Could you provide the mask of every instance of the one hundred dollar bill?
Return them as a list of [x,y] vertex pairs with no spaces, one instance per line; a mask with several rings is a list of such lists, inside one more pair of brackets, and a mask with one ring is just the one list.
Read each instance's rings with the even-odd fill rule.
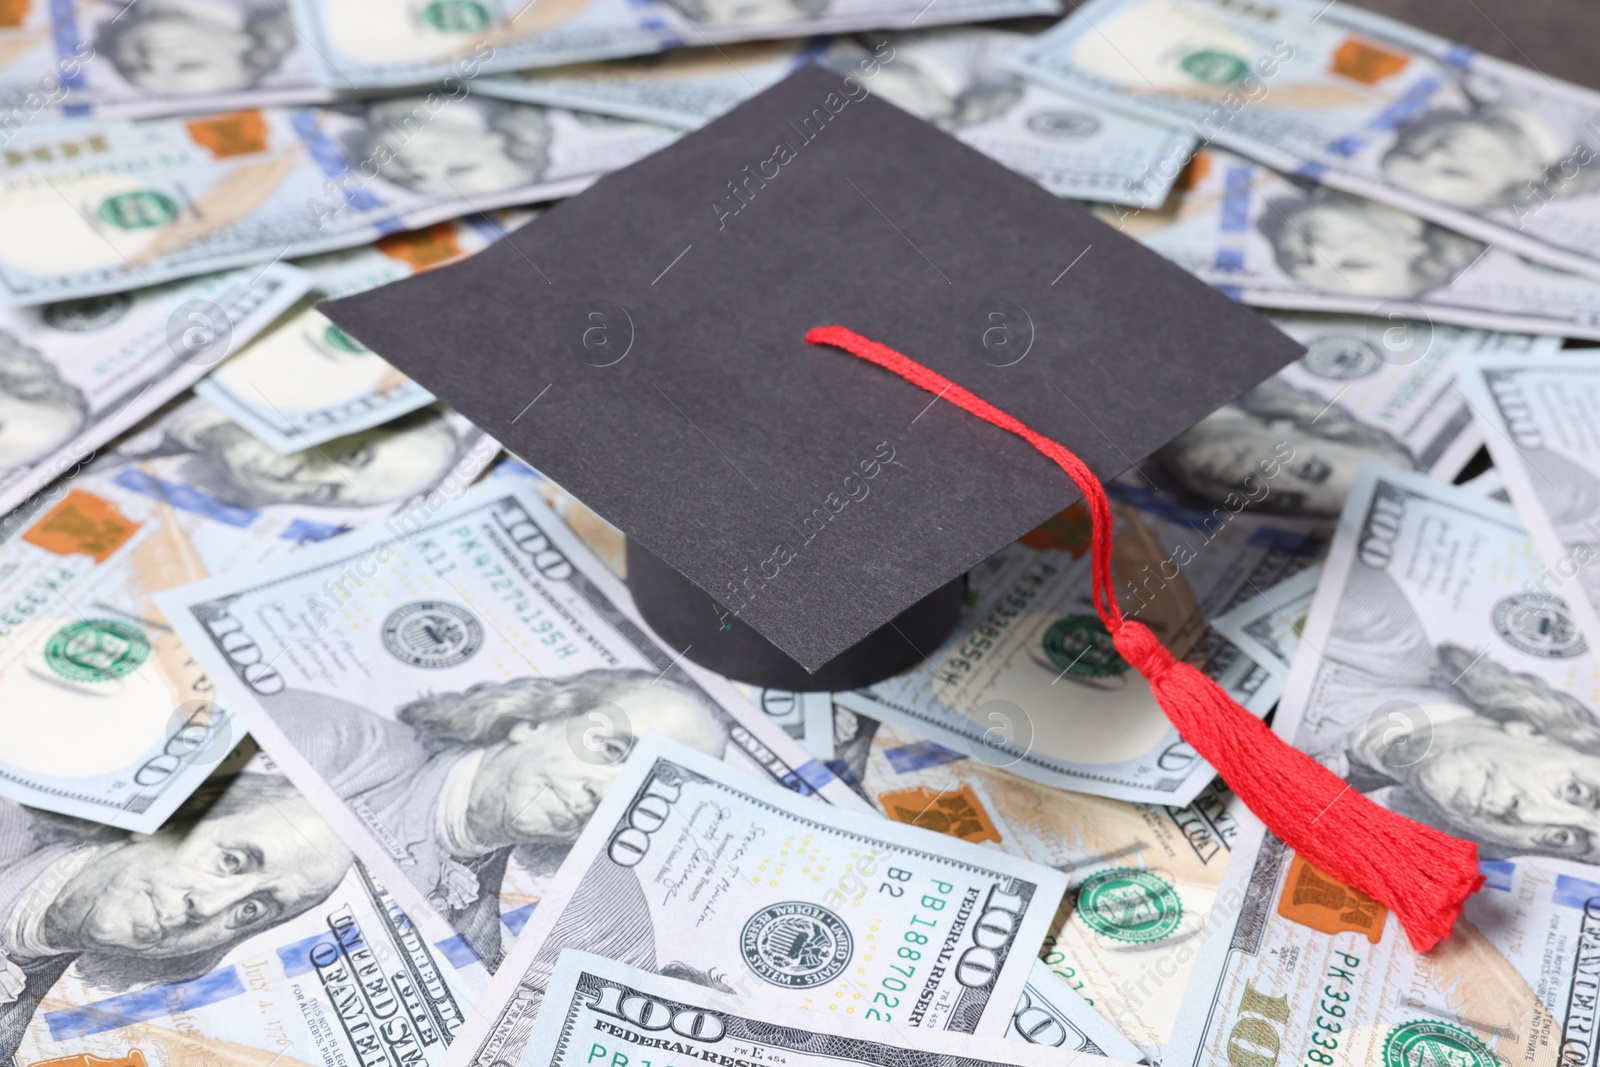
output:
[[[1210,786],[1188,807],[1134,804],[1058,790],[1022,777],[996,762],[966,755],[888,721],[880,722],[840,705],[836,709],[839,752],[833,768],[887,817],[1032,860],[1063,872],[1070,889],[1039,951],[1042,963],[1075,995],[1140,1049],[1136,1058],[1101,1043],[1109,1056],[1157,1061],[1176,1024],[1181,995],[1194,958],[1192,942],[1211,912],[1236,827],[1237,800],[1217,783]],[[1081,1014],[1061,1009],[1087,1034],[1095,1032]],[[1014,1027],[1050,1031],[1042,1016]],[[1030,981],[1043,992],[1047,984],[1036,973]]]
[[[1215,773],[1173,729],[1144,681],[1116,652],[1090,601],[1087,513],[1071,509],[970,573],[970,600],[953,635],[915,668],[863,690],[835,694],[835,701],[876,719],[892,721],[962,755],[999,763],[1013,772],[1056,787],[1124,800],[1183,805],[1196,798]],[[1123,480],[1109,487],[1119,506],[1115,579],[1124,607],[1153,628],[1173,652],[1207,671],[1245,707],[1262,716],[1277,698],[1268,673],[1209,631],[1205,619],[1318,559],[1326,544],[1326,522],[1250,513],[1243,498],[1210,511]],[[1167,478],[1149,467],[1150,477]]]
[[1600,94],[1503,61],[1356,7],[1301,0],[1224,5],[1202,0],[1092,0],[1013,57],[1016,70],[1046,85],[1187,130],[1201,138],[1287,173],[1377,201],[1536,261],[1600,278],[1600,165]]
[[1546,857],[1482,860],[1486,885],[1468,900],[1450,938],[1425,955],[1416,953],[1384,906],[1316,870],[1246,814],[1212,924],[1195,946],[1199,954],[1180,1015],[1180,1029],[1163,1067],[1207,1067],[1214,1064],[1305,1064],[1320,1067],[1445,1063],[1469,1067],[1543,1067],[1592,1063],[1593,967],[1600,926],[1600,868]]
[[371,100],[338,108],[264,109],[137,123],[89,120],[19,140],[0,184],[0,303],[29,304],[114,292],[237,265],[308,255],[370,243],[388,232],[417,228],[472,212],[564,196],[672,141],[677,133],[660,127],[480,98],[460,83],[454,91]]
[[321,85],[285,9],[258,0],[172,0],[132,4],[109,0],[68,0],[63,3],[14,5],[0,20],[4,51],[0,51],[0,145],[8,144],[33,125],[60,121],[66,116],[137,117],[328,100],[334,94]]
[[1135,1063],[1143,1062],[1143,1052],[1095,1011],[1091,1005],[1060,976],[1041,960],[1035,960],[1029,979],[1015,1008],[1006,1036],[1012,1040]]
[[1131,212],[1105,207],[1097,212],[1105,220],[1236,299],[1253,306],[1354,313],[1385,319],[1399,317],[1482,328],[1600,339],[1600,284],[1594,278],[1530,261],[1382,203],[1282,175],[1264,166],[1216,148],[1197,154],[1176,191],[1159,212]]
[[83,466],[99,448],[173,398],[293,305],[311,287],[310,275],[284,264],[266,268],[226,272],[127,294],[59,302],[42,307],[0,309],[0,515],[10,512],[44,487]]
[[[671,1027],[674,1017],[651,1005],[671,1005],[681,1026],[690,1020],[682,1011],[691,1006],[700,1010],[694,1036],[705,1036],[709,1050],[736,1056],[765,1055],[764,1043],[735,1048],[721,1044],[730,1015],[742,1008],[749,1019],[773,1016],[747,978],[741,986],[720,979],[709,985],[668,977],[586,952],[566,948],[559,959],[549,995],[549,1014],[542,1012],[538,1028],[525,1053],[523,1063],[565,1063],[571,1047],[587,1057],[600,1058],[656,1046],[608,1042],[603,1052],[567,1043],[575,1036],[599,1035],[625,1039]],[[793,1038],[809,1037],[805,1047],[816,1051],[853,1033],[893,1038],[891,1047],[967,1059],[987,1045],[993,1055],[1049,1064],[1064,1063],[1058,1050],[1131,1063],[1139,1063],[1139,1050],[1122,1037],[1045,965],[1036,961],[1005,1036],[1009,1040],[1038,1047],[1027,1052],[1012,1051],[997,1041],[948,1032],[929,1034],[910,1027],[870,1023],[847,1026],[836,1017],[806,1019],[820,1031],[793,1030]],[[851,1062],[870,1061],[870,1047],[847,1047],[845,1058]],[[677,995],[673,1000],[660,1001],[644,990]],[[1109,1052],[1088,1035],[1091,1031],[1116,1052]],[[582,1015],[583,1008],[606,1009]],[[770,1035],[770,1024],[758,1024]]]
[[[293,453],[382,424],[433,402],[433,395],[393,367],[309,305],[253,343],[197,384],[194,390],[282,454]],[[526,211],[506,219],[478,215],[384,237],[372,245],[302,260],[298,265],[312,273],[318,297],[339,298],[459,260],[488,246],[531,215]]]
[[402,0],[295,0],[296,16],[322,65],[327,84],[372,88],[443,82],[447,87],[477,75],[657,53],[680,46],[805,37],[862,30],[902,29],[1061,13],[1056,0],[888,0],[762,0],[756,3],[729,3],[723,0],[568,0],[534,6],[509,0],[434,0],[419,5]]
[[831,695],[825,692],[796,692],[764,688],[734,681],[729,683],[803,748],[821,761],[831,761],[834,756],[833,709]]
[[854,794],[720,679],[687,664],[644,630],[623,587],[528,489],[493,480],[444,507],[418,510],[271,565],[220,576],[172,592],[157,600],[223,698],[426,929],[454,931],[461,954],[482,958],[491,971],[543,896],[639,735],[659,730],[783,784],[859,807]]
[[1249,656],[1277,676],[1280,691],[1286,682],[1321,574],[1321,565],[1304,570],[1212,620],[1211,626]]
[[806,1014],[801,1025],[774,1026],[775,1015],[756,997],[632,967],[601,956],[569,949],[563,952],[552,979],[548,1006],[518,1065],[546,1067],[584,1067],[593,1062],[621,1063],[649,1059],[670,1042],[678,1053],[705,1062],[739,1063],[780,1062],[796,1067],[883,1067],[910,1062],[936,1067],[1000,1067],[1007,1064],[1047,1067],[1106,1065],[1096,1052],[1088,1059],[1043,1047],[946,1032],[934,1034],[903,1026],[851,1024],[835,1015]]
[[1460,487],[1482,496],[1507,504],[1511,502],[1508,490],[1506,488],[1503,473],[1497,468],[1491,467],[1467,481],[1459,483]]
[[519,207],[469,215],[419,229],[390,233],[371,244],[302,258],[294,264],[312,275],[316,296],[331,299],[361,292],[422,272],[451,264],[481,251],[537,217],[537,210]]
[[489,96],[655,123],[685,130],[698,128],[772,85],[807,63],[826,60],[834,51],[855,51],[830,36],[748,42],[724,46],[681,47],[653,55],[525,70],[483,77],[475,83],[475,90]]
[[1275,718],[1274,730],[1381,805],[1478,844],[1485,857],[1532,856],[1600,862],[1600,724],[1595,695],[1600,689],[1594,652],[1576,624],[1563,587],[1512,509],[1467,490],[1373,464],[1363,468],[1347,504]]
[[1002,57],[1028,40],[1024,34],[992,29],[961,28],[843,39],[826,46],[821,41],[749,44],[736,51],[703,48],[647,59],[526,72],[479,82],[479,91],[510,98],[692,128],[704,124],[812,58],[858,80],[874,94],[934,124],[1060,196],[1148,207],[1161,205],[1177,172],[1157,178],[1162,161],[1185,155],[1195,144],[1191,135],[1069,98],[1026,82],[1003,66]]
[[1339,515],[1362,462],[1369,459],[1401,469],[1416,469],[1444,479],[1453,478],[1482,446],[1482,431],[1454,384],[1454,362],[1472,354],[1547,356],[1560,348],[1560,337],[1490,332],[1409,319],[1277,313],[1271,321],[1308,348],[1302,358],[1163,446],[1145,469],[1186,498],[1223,506],[1229,492],[1251,502],[1245,510],[1332,520]]
[[626,539],[622,531],[613,525],[543,474],[513,455],[508,454],[490,470],[490,477],[511,479],[529,485],[562,520],[570,531],[580,539],[588,550],[618,578],[626,581]]
[[789,1025],[841,1017],[911,1029],[1002,1036],[1010,1025],[1039,944],[1061,899],[1067,879],[1049,868],[912,826],[834,809],[754,778],[657,733],[643,737],[573,849],[529,925],[491,982],[449,1055],[451,1066],[525,1062],[529,1040],[562,950],[581,949],[654,972],[735,988],[762,988]]
[[261,754],[230,773],[218,772],[161,830],[143,836],[0,801],[0,921],[7,933],[0,945],[0,1059],[7,1063],[67,1062],[143,1065],[211,1062],[264,1065],[275,1062],[439,1065],[484,976],[481,970],[457,972],[410,922],[404,912],[302,794]]
[[0,549],[0,797],[142,833],[154,833],[246,733],[232,706],[218,703],[211,682],[151,600],[156,593],[213,575],[245,570],[350,530],[462,493],[500,447],[461,416],[431,407],[380,428],[289,456],[278,455],[201,399],[191,399],[138,429],[92,467],[54,490],[36,511],[20,510],[4,520],[12,536]]
[[1459,384],[1477,416],[1486,424],[1485,440],[1512,501],[1550,569],[1548,573],[1592,648],[1600,648],[1600,441],[1595,440],[1600,413],[1600,359],[1580,351],[1535,361],[1504,360],[1481,357],[1459,366]]

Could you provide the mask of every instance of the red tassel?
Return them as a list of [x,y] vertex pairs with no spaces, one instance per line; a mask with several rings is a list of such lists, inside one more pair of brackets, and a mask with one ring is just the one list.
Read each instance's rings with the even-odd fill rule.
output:
[[886,369],[992,424],[1021,437],[1059,465],[1078,485],[1093,519],[1092,600],[1120,655],[1149,682],[1157,701],[1176,729],[1273,833],[1319,870],[1377,900],[1395,913],[1416,952],[1426,952],[1448,936],[1466,900],[1484,882],[1478,871],[1476,845],[1422,825],[1376,805],[1309,756],[1287,744],[1197,668],[1176,659],[1144,624],[1123,617],[1111,577],[1112,515],[1102,484],[1074,453],[913,359],[840,326],[812,328],[805,337],[810,344],[835,346]]

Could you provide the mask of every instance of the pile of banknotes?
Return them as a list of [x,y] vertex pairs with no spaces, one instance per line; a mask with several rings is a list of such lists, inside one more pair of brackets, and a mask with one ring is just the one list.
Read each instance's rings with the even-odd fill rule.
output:
[[[1083,0],[1065,18],[1052,0],[132,0],[0,0],[0,1064],[16,1067],[759,1067],[1061,1065],[1086,1056],[1163,1067],[1595,1067],[1600,1047],[1600,593],[1600,357],[1565,341],[1600,337],[1600,96],[1353,7],[1314,0]],[[470,257],[602,175],[651,153],[811,61],[837,69],[1186,268],[1305,345],[1303,356],[1111,483],[1121,603],[1273,729],[1379,804],[1478,844],[1484,881],[1447,943],[1418,956],[1382,905],[1306,864],[1245,811],[1171,725],[1095,619],[1087,513],[1071,507],[973,571],[957,631],[916,668],[863,690],[828,694],[759,690],[706,673],[656,641],[628,599],[622,534],[323,316],[315,305]]]

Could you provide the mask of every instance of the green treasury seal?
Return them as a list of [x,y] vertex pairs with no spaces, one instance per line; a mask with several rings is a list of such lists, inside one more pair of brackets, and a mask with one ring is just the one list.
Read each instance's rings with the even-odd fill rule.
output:
[[141,629],[123,621],[103,618],[85,620],[65,626],[50,637],[44,648],[44,660],[51,670],[65,679],[82,682],[107,682],[138,670],[148,657],[151,645]]
[[1129,868],[1118,868],[1100,872],[1087,879],[1078,891],[1077,913],[1090,928],[1112,939],[1133,943],[1147,943],[1165,938],[1177,930],[1182,920],[1182,903],[1173,885],[1165,879],[1148,871]]
[[852,955],[853,944],[849,928],[837,915],[825,908],[809,902],[785,902],[767,907],[755,913],[746,923],[740,935],[740,949],[747,963],[757,976],[774,985],[792,988],[810,988],[826,984],[844,971]]
[[1241,58],[1233,54],[1211,49],[1207,49],[1189,53],[1180,60],[1179,65],[1187,74],[1208,85],[1227,85],[1243,81],[1250,73],[1249,65]]
[[1383,1067],[1433,1067],[1440,1064],[1446,1067],[1495,1067],[1498,1061],[1492,1052],[1470,1032],[1451,1024],[1432,1020],[1420,1020],[1401,1024],[1390,1031],[1382,1046]]
[[1089,615],[1069,615],[1058,620],[1047,629],[1041,639],[1042,649],[1052,664],[1063,671],[1081,678],[1100,679],[1119,676],[1127,672],[1131,667],[1117,652],[1109,632],[1097,617]]

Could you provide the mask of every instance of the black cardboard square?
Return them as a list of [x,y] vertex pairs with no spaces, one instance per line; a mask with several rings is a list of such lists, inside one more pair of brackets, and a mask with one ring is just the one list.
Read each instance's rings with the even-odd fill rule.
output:
[[810,671],[1077,499],[1074,485],[1028,445],[849,355],[804,343],[808,328],[839,323],[920,360],[1075,451],[1102,477],[1126,469],[1208,413],[1299,356],[1301,348],[1270,325],[1070,204],[828,71],[808,66],[708,126],[593,186],[469,261],[321,306],[332,319],[680,571]]

